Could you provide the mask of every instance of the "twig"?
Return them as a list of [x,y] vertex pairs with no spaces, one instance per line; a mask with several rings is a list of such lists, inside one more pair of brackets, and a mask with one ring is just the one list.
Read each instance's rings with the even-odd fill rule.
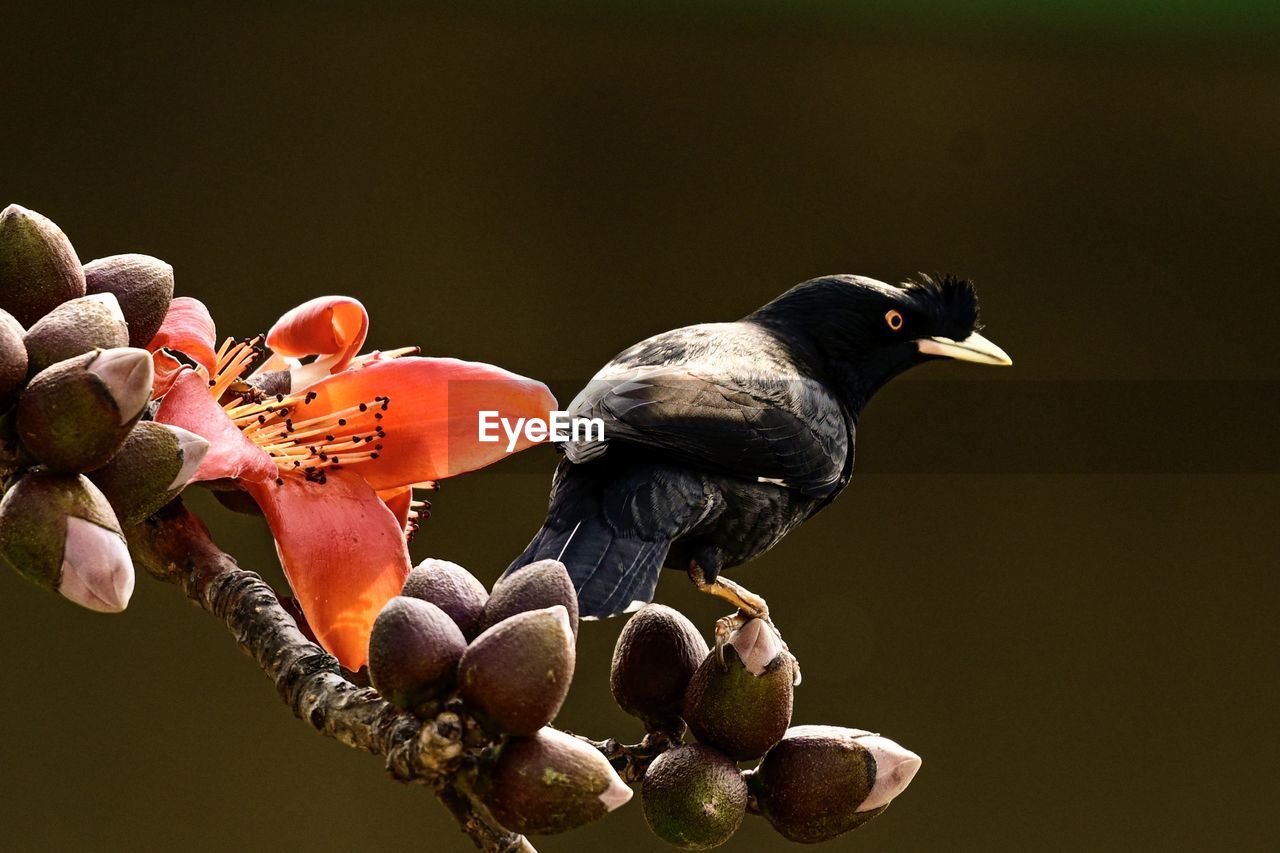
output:
[[594,740],[581,735],[574,736],[600,751],[615,769],[624,781],[634,784],[641,781],[650,764],[661,754],[681,743],[681,733],[654,731],[645,735],[640,743],[629,745],[623,744],[612,738],[604,740]]
[[176,501],[156,515],[126,532],[134,561],[158,579],[177,584],[200,607],[223,620],[243,650],[259,664],[292,712],[318,731],[356,749],[386,757],[387,771],[400,782],[426,785],[437,795],[478,849],[490,853],[537,853],[523,836],[505,831],[474,798],[463,770],[469,755],[465,740],[475,724],[457,709],[447,709],[423,721],[385,702],[375,690],[357,686],[342,676],[336,660],[304,637],[271,588],[256,574],[240,569],[234,559],[216,547],[203,523]]

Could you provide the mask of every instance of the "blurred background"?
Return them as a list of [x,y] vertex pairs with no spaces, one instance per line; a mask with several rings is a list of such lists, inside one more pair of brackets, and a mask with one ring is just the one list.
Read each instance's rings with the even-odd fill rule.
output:
[[[923,754],[922,773],[885,815],[826,850],[1275,850],[1277,524],[1276,191],[1280,184],[1280,14],[1272,3],[1208,0],[1059,3],[614,1],[599,3],[210,3],[99,9],[11,3],[0,18],[0,205],[17,201],[55,219],[86,260],[127,250],[156,254],[176,266],[178,291],[207,301],[223,334],[252,335],[313,294],[353,293],[370,309],[373,347],[421,344],[427,353],[493,362],[551,383],[563,403],[618,349],[668,327],[739,317],[796,282],[827,272],[856,272],[894,281],[917,270],[954,270],[978,281],[987,334],[1015,357],[1013,370],[930,364],[885,389],[863,416],[854,484],[836,504],[735,577],[765,596],[805,671],[794,719],[876,729]],[[188,606],[177,589],[143,578],[124,617],[93,615],[0,573],[0,631],[6,671],[0,707],[0,848],[31,850],[468,850],[445,812],[424,793],[387,782],[379,761],[319,737],[292,717],[216,620]],[[491,583],[541,522],[554,454],[546,447],[444,486],[412,552],[456,560]],[[578,676],[559,723],[581,733],[635,740],[640,727],[613,706],[606,682],[618,619],[582,631]],[[283,583],[265,526],[193,491],[190,500],[241,564]],[[538,841],[542,851],[658,851],[637,802],[580,832]],[[708,630],[723,608],[671,574],[658,593]],[[787,847],[761,819],[750,818],[725,851],[775,851]]]

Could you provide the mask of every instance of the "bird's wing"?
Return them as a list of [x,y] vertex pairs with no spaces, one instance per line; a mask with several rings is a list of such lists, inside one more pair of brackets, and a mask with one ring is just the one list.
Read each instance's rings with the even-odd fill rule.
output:
[[569,461],[584,462],[601,454],[611,445],[624,443],[658,449],[676,458],[723,473],[792,488],[814,497],[824,497],[837,490],[851,449],[849,427],[837,402],[817,381],[808,378],[710,377],[670,366],[632,368],[596,377],[570,405],[570,416],[602,420],[604,441],[569,441],[563,446]]

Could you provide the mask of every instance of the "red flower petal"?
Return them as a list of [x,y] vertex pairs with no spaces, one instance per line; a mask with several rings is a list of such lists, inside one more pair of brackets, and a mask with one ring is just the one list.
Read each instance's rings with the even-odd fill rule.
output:
[[171,301],[167,314],[160,328],[146,348],[153,353],[162,348],[166,348],[184,353],[206,369],[210,376],[216,369],[216,353],[214,347],[216,340],[216,330],[213,319],[203,303],[191,297],[177,297]]
[[266,514],[286,576],[320,644],[349,669],[355,670],[367,663],[369,635],[376,616],[389,599],[399,594],[411,568],[401,526],[375,493],[353,471],[329,471],[322,485],[289,475],[279,487],[273,482],[250,485],[249,489]]
[[268,348],[284,356],[303,357],[311,355],[339,356],[329,370],[336,372],[343,370],[364,343],[368,328],[368,316],[362,304],[353,298],[341,296],[326,296],[313,299],[294,308],[281,317],[269,332],[266,341]]
[[197,470],[194,479],[200,481],[227,478],[255,481],[274,480],[277,475],[277,468],[270,455],[246,438],[210,394],[206,378],[189,368],[179,374],[164,397],[154,418],[158,422],[182,427],[210,441],[210,448]]
[[[310,387],[317,397],[309,406],[309,412],[339,411],[384,395],[391,400],[380,421],[387,434],[377,458],[344,466],[363,475],[373,488],[383,490],[429,480],[436,480],[484,467],[508,455],[506,438],[493,443],[478,441],[478,413],[483,410],[497,411],[502,418],[546,418],[556,407],[556,401],[544,384],[487,364],[440,358],[408,357],[371,363],[364,367],[338,373]],[[522,436],[515,449],[522,450],[533,444]]]
[[378,492],[378,496],[397,519],[402,529],[407,527],[409,513],[411,509],[412,497],[412,486],[404,487]]
[[174,356],[168,349],[156,349],[152,354],[154,372],[152,398],[153,400],[161,397],[168,391],[179,374],[189,367]]

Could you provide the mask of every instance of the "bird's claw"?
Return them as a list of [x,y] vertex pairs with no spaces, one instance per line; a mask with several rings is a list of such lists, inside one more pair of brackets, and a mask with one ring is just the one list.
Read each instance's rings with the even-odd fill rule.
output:
[[767,611],[762,614],[753,614],[740,609],[734,613],[720,618],[716,621],[714,633],[715,637],[714,650],[721,666],[725,666],[724,647],[728,645],[734,633],[752,619],[761,619],[773,632],[780,642],[782,649],[789,652],[789,648],[783,639],[780,631],[772,621]]

